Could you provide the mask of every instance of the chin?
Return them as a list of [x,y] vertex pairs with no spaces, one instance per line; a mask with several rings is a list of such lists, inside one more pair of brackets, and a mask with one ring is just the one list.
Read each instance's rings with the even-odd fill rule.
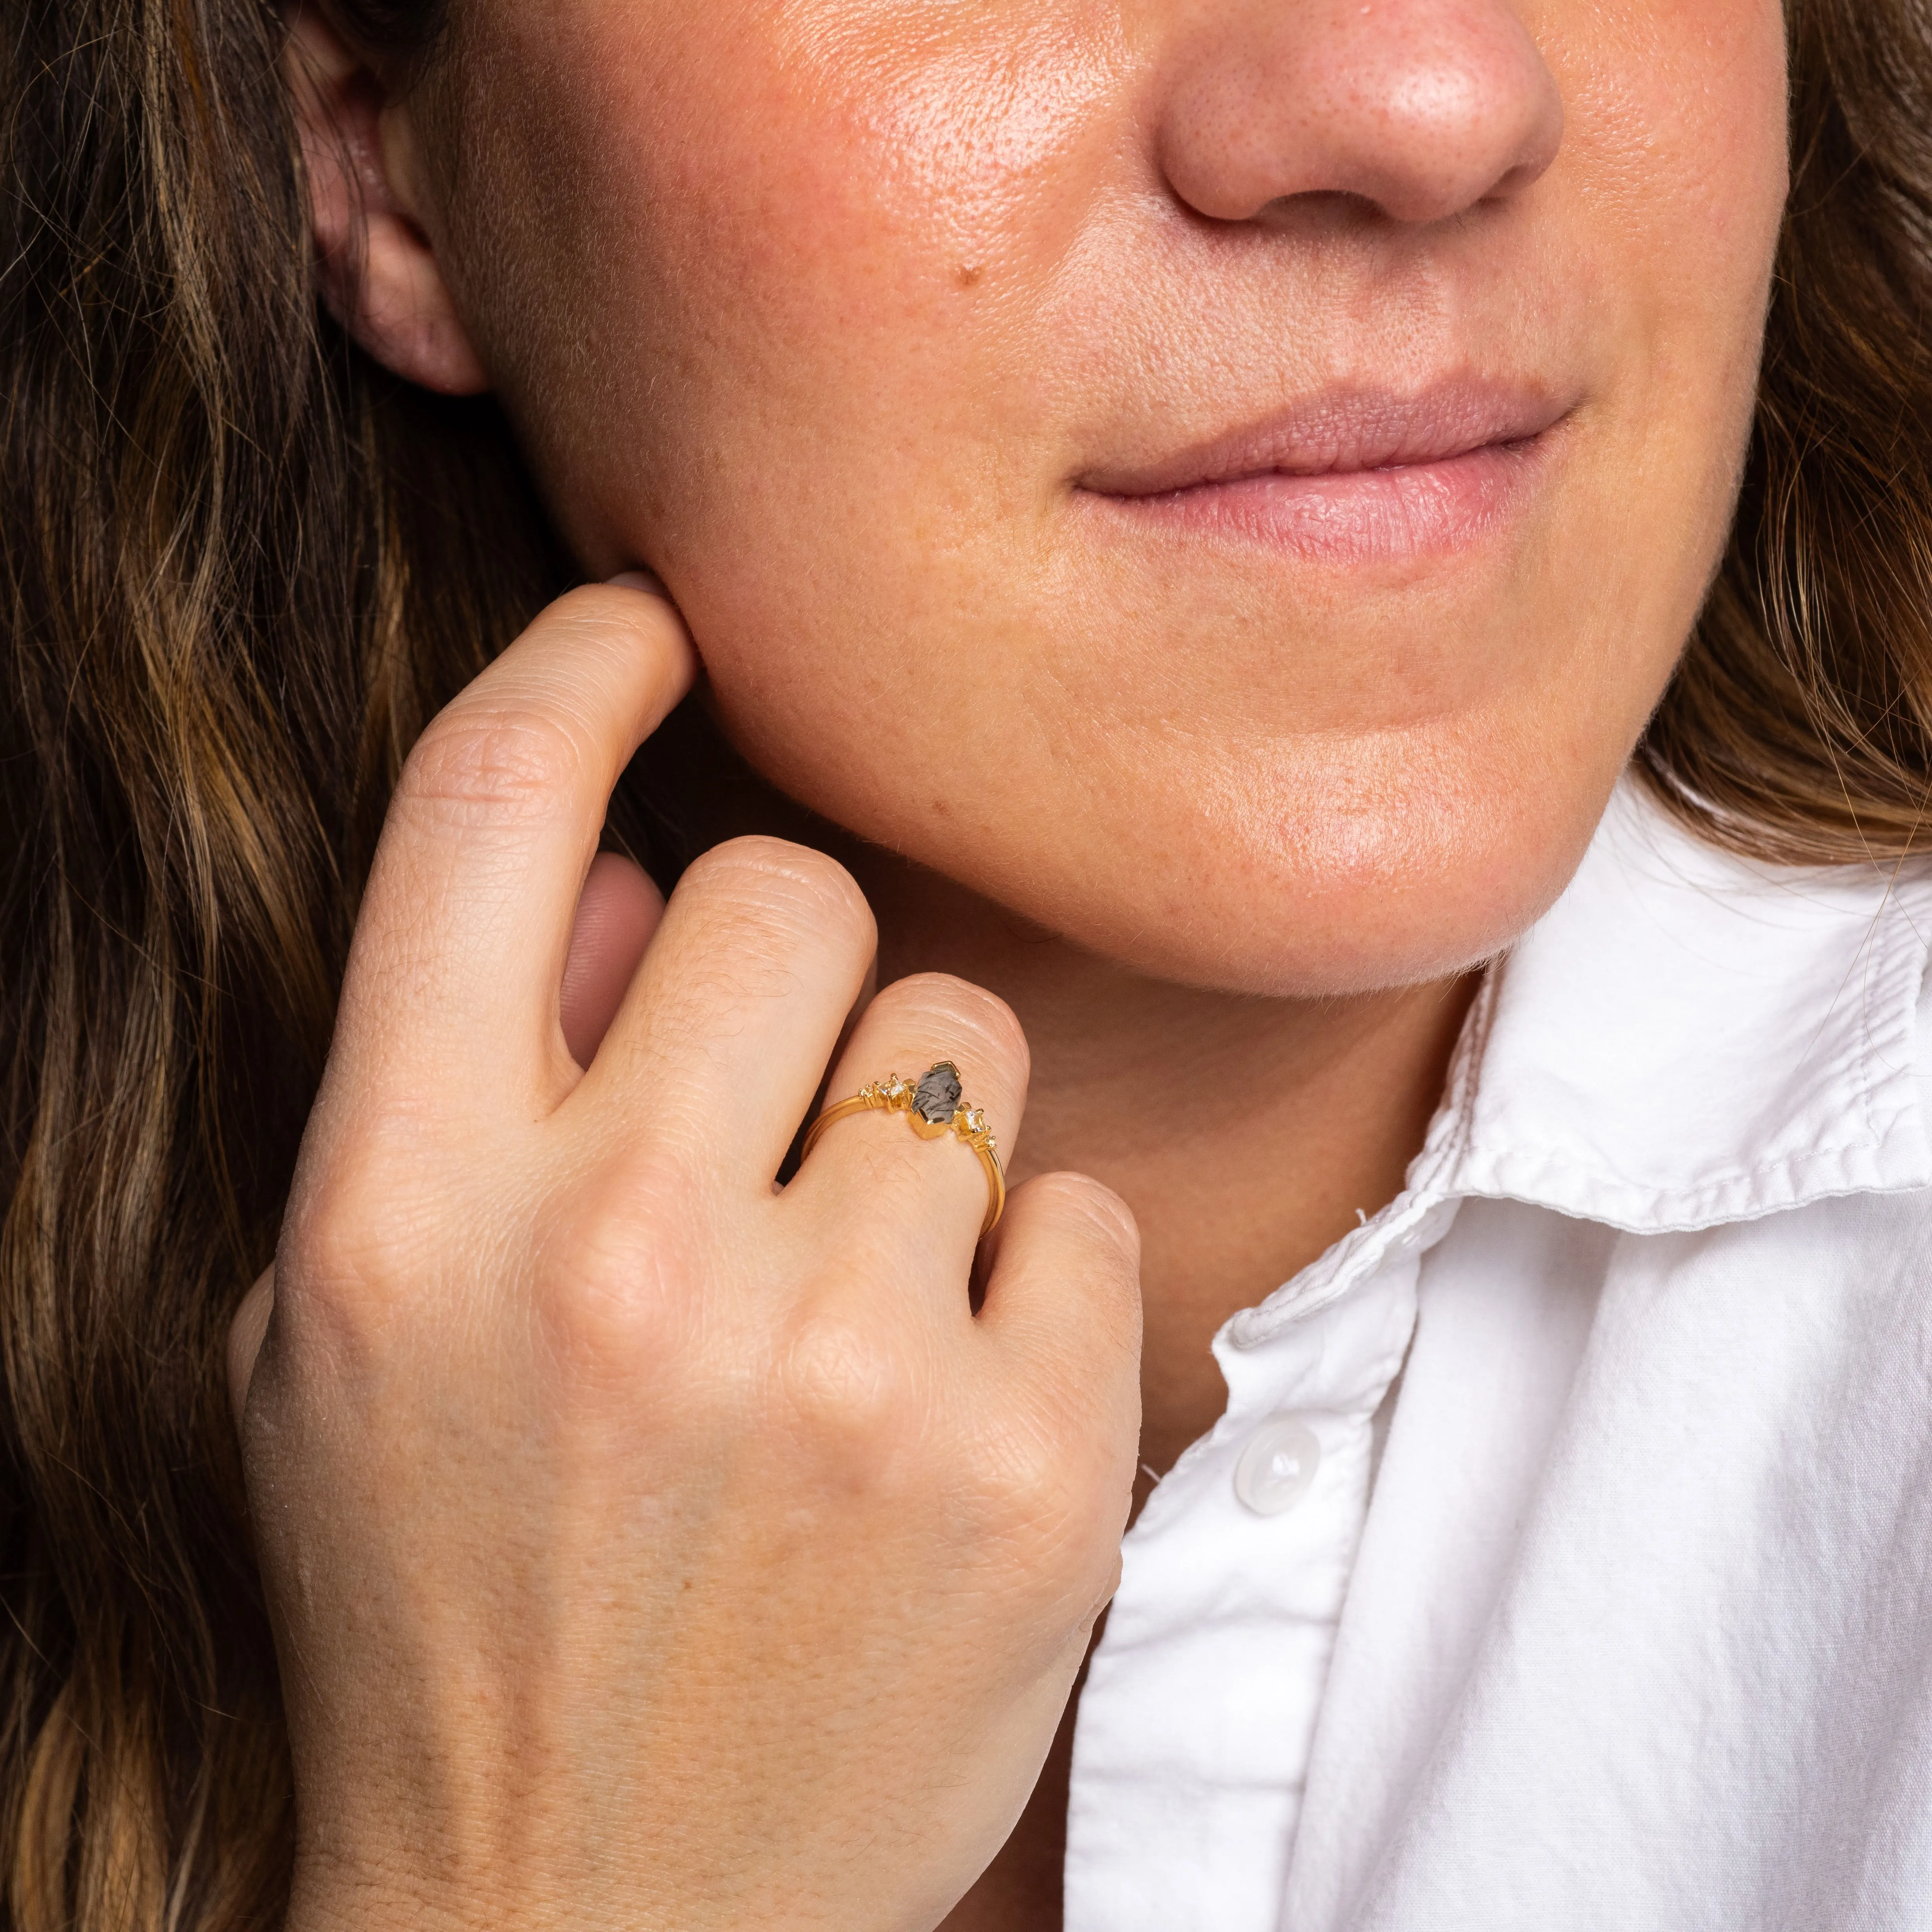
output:
[[1132,819],[1061,818],[1072,838],[974,884],[991,896],[1070,940],[1133,970],[1178,983],[1265,998],[1338,996],[1429,982],[1474,969],[1504,950],[1549,909],[1579,864],[1620,770],[1622,760],[1594,775],[1569,772],[1563,786],[1522,782],[1499,764],[1376,792],[1357,772],[1352,796],[1310,808],[1316,784],[1258,810],[1252,784],[1243,810],[1222,788],[1202,784],[1196,810],[1161,811],[1150,800]]

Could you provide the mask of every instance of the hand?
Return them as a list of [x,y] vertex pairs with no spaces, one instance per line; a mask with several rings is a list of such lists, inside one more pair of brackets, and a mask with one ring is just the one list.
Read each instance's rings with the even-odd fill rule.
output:
[[[604,858],[580,902],[611,785],[690,679],[691,649],[669,604],[639,590],[602,586],[562,599],[434,723],[410,759],[391,809],[351,951],[331,1059],[304,1143],[275,1268],[238,1318],[231,1358],[258,1546],[279,1644],[299,1801],[292,1932],[322,1926],[916,1928],[936,1924],[1004,1840],[1031,1787],[1118,1564],[1138,1430],[1137,1240],[1125,1209],[1096,1183],[1058,1174],[1018,1188],[994,1237],[980,1312],[967,1293],[986,1184],[970,1150],[875,1114],[840,1124],[782,1193],[772,1180],[861,989],[874,946],[871,914],[848,874],[821,854],[772,840],[738,840],[698,862],[662,910],[641,872]],[[968,984],[929,976],[888,987],[860,1016],[829,1090],[951,1058],[1008,1148],[1025,1097],[1025,1043],[1007,1010]]]

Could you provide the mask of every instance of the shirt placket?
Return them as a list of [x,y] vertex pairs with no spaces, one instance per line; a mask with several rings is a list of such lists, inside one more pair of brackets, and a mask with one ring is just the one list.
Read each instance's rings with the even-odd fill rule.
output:
[[1438,1229],[1424,1204],[1408,1197],[1253,1315],[1224,1329],[1215,1347],[1229,1390],[1223,1417],[1157,1486],[1123,1548],[1123,1580],[1089,1670],[1076,1724],[1066,1876],[1067,1932],[1275,1932],[1316,1715],[1370,1496],[1376,1412],[1400,1369],[1414,1323],[1418,1256]]

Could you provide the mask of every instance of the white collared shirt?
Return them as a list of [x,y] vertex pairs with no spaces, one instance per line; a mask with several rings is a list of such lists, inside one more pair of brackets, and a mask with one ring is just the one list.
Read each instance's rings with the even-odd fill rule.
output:
[[1801,872],[1747,864],[1696,842],[1627,782],[1567,894],[1486,980],[1444,1102],[1402,1197],[1216,1338],[1228,1408],[1156,1488],[1125,1544],[1124,1576],[1077,1718],[1066,1877],[1067,1932],[1744,1932],[1932,1927],[1932,1060],[1925,998],[1932,873],[1922,866]]

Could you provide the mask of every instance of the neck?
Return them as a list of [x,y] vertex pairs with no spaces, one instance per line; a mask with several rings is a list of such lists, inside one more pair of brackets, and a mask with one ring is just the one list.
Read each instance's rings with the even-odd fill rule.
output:
[[764,830],[820,846],[846,863],[866,892],[879,923],[880,984],[922,970],[950,971],[998,993],[1018,1015],[1032,1049],[1032,1079],[1022,1132],[1000,1133],[1012,1183],[1053,1169],[1075,1169],[1105,1181],[1133,1208],[1143,1236],[1143,1462],[1160,1473],[1220,1414],[1226,1392],[1208,1344],[1228,1316],[1262,1299],[1397,1193],[1431,1119],[1475,982],[1473,975],[1388,992],[1318,999],[1274,999],[1216,993],[1147,978],[1071,945],[940,877],[844,835],[780,797],[736,759],[697,704],[685,706],[652,744],[656,789],[682,802],[675,814],[704,844],[741,831]]
[[1011,1144],[1010,1179],[1068,1168],[1099,1178],[1126,1199],[1138,1219],[1144,1243],[1143,1461],[1160,1473],[1218,1417],[1226,1394],[1208,1343],[1228,1316],[1260,1300],[1397,1193],[1437,1104],[1474,979],[1345,998],[1287,1000],[1218,993],[1148,979],[1058,939],[931,873],[870,850],[841,853],[864,887],[880,923],[880,982],[932,970],[966,976],[1006,999],[1024,1025],[1032,1052],[1032,1079],[1023,1130]]

